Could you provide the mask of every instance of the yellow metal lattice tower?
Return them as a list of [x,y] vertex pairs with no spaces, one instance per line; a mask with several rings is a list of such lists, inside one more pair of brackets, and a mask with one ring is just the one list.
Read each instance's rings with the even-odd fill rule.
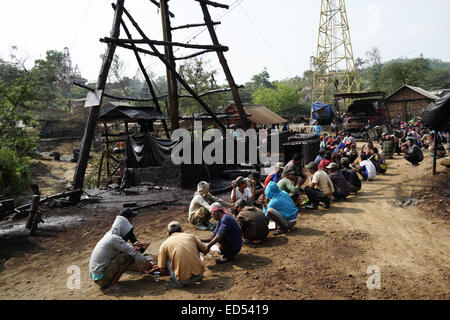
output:
[[357,75],[354,58],[347,15],[345,3],[345,0],[321,0],[321,10],[317,50],[314,64],[313,102],[319,102],[332,104],[334,100],[333,95],[336,93],[351,93],[360,91],[360,82]]

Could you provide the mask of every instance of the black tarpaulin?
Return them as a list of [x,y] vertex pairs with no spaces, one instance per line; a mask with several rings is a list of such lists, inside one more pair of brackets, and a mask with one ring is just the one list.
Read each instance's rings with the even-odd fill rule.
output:
[[171,161],[171,153],[174,146],[178,144],[180,140],[176,141],[164,140],[146,135],[138,137],[133,137],[129,136],[127,140],[126,153],[126,168],[145,168],[162,166],[170,161]]
[[423,125],[428,128],[435,130],[442,131],[450,131],[450,93],[432,103],[423,109],[421,116]]

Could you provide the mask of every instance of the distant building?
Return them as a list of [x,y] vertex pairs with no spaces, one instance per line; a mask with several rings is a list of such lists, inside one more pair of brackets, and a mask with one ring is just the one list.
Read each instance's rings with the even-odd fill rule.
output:
[[[288,121],[269,109],[261,105],[244,105],[244,109],[252,128],[255,128],[265,126],[269,128],[273,126],[278,126],[282,124],[287,123]],[[238,116],[239,114],[238,110],[235,104],[231,104],[225,109],[225,113],[232,116]],[[229,125],[241,122],[239,117],[235,117],[234,120],[229,120],[228,123]]]
[[416,116],[420,116],[422,110],[432,102],[433,102],[440,98],[440,97],[434,94],[419,87],[404,85],[399,89],[385,99],[385,103],[387,107],[389,113],[390,119],[394,120],[399,118],[403,121],[408,121],[412,118]]

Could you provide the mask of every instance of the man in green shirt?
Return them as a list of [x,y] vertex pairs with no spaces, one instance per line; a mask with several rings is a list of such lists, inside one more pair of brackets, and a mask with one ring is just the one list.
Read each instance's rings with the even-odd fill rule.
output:
[[285,177],[278,182],[277,184],[280,190],[282,190],[288,193],[291,197],[296,205],[297,207],[298,205],[297,201],[298,202],[302,203],[299,199],[300,191],[300,186],[299,184],[301,180],[300,177],[296,177],[296,170],[292,168],[285,173]]

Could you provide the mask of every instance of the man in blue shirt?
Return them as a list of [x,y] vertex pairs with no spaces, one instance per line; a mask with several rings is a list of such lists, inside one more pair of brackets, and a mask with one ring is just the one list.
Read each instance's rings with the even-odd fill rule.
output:
[[216,262],[219,263],[227,262],[240,252],[242,245],[242,235],[240,227],[236,220],[227,212],[223,208],[219,203],[215,203],[210,208],[211,216],[217,221],[216,226],[211,237],[207,239],[203,239],[200,241],[207,243],[207,250],[209,251],[213,245],[218,244],[222,257],[217,259]]
[[275,222],[277,226],[277,231],[273,234],[276,235],[285,233],[288,231],[293,229],[297,221],[298,209],[295,205],[292,199],[288,193],[279,189],[278,185],[272,181],[268,185],[265,191],[266,198],[270,200],[268,206],[264,208],[264,212],[267,218],[271,218]]

